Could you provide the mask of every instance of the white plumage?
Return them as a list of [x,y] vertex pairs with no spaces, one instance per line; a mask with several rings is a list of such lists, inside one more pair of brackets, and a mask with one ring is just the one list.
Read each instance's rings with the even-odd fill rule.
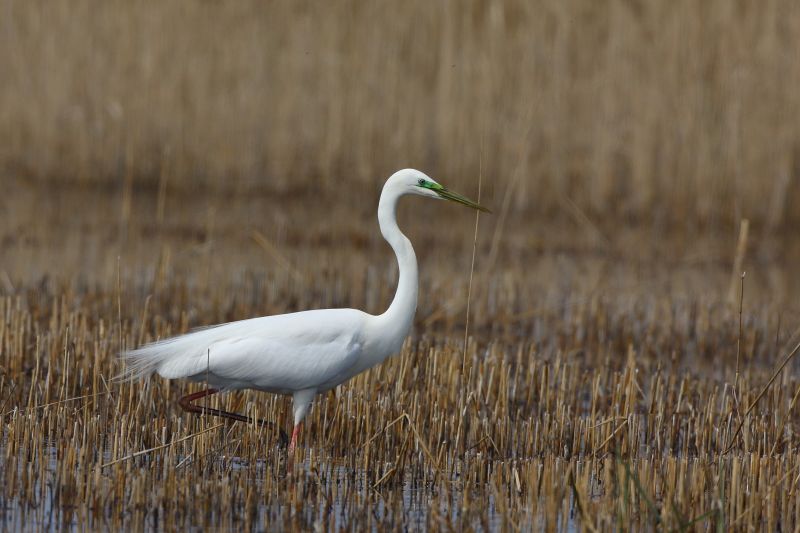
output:
[[[256,318],[214,326],[154,343],[125,354],[131,362],[129,372],[131,377],[146,376],[154,372],[167,379],[186,378],[208,382],[210,386],[223,389],[251,388],[279,394],[287,394],[310,388],[319,388],[333,377],[355,365],[364,343],[360,335],[368,315],[358,310],[346,309],[327,309]],[[311,323],[315,324],[313,329],[307,326]]]
[[399,269],[398,289],[390,306],[382,315],[371,315],[356,309],[335,309],[315,310],[249,319],[210,327],[156,342],[122,354],[128,365],[121,378],[136,379],[156,373],[167,379],[184,378],[205,382],[215,389],[252,389],[293,396],[294,428],[290,449],[294,448],[300,425],[315,395],[333,388],[399,351],[412,323],[417,301],[418,284],[417,261],[411,244],[398,228],[396,221],[396,203],[401,196],[411,194],[452,200],[483,211],[487,209],[446,189],[420,171],[405,169],[395,173],[386,182],[379,201],[378,217],[382,234],[396,253]]

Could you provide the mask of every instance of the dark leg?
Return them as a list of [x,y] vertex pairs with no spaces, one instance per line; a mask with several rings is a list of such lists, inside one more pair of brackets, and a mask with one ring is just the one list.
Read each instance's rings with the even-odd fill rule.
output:
[[[195,401],[219,392],[217,389],[210,388],[205,390],[183,396],[179,399],[178,403],[185,411],[200,414],[207,414],[223,418],[227,418],[238,421],[248,423],[252,423],[254,420],[246,416],[239,414],[203,406],[199,406],[191,403]],[[254,421],[261,427],[265,427],[279,431],[279,441],[282,446],[286,446],[289,441],[288,437],[285,431],[269,421],[261,420]]]

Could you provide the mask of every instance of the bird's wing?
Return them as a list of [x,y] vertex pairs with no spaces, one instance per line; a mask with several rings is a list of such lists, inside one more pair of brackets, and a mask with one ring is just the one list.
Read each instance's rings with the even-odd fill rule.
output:
[[206,361],[202,361],[197,377],[201,378],[207,367],[212,374],[232,383],[275,392],[289,392],[318,387],[345,371],[356,363],[361,353],[362,344],[355,333],[348,332],[333,336],[307,336],[285,337],[279,339],[252,337],[229,338],[210,345]]
[[362,330],[366,314],[358,310],[337,309],[304,312],[245,320],[205,329],[157,342],[123,354],[130,364],[123,378],[133,379],[155,372],[166,378],[192,378],[202,380],[206,373],[222,386],[241,388],[249,387],[278,392],[287,392],[317,386],[344,372],[357,362],[363,345]]

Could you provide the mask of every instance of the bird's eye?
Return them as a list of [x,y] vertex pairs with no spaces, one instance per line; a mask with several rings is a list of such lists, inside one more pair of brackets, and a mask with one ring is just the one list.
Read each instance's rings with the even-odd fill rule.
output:
[[418,185],[424,187],[426,184],[427,183],[425,179],[419,179],[418,181]]

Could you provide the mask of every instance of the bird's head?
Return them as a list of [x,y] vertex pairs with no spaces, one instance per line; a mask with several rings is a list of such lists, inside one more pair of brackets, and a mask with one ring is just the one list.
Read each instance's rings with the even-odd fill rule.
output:
[[420,171],[413,169],[405,169],[397,172],[389,178],[387,185],[400,188],[405,194],[411,194],[453,201],[483,212],[491,213],[489,209],[461,195],[451,191]]

